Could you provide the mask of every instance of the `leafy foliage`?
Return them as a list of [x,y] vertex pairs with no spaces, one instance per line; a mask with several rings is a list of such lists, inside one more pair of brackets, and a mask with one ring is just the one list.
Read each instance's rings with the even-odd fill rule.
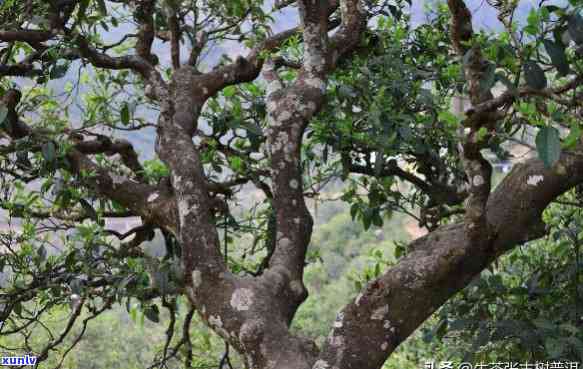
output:
[[573,192],[546,211],[545,219],[551,230],[547,238],[521,247],[503,258],[498,264],[475,280],[471,285],[439,312],[439,321],[434,329],[426,331],[427,339],[435,338],[447,342],[450,355],[462,360],[493,362],[509,357],[516,361],[567,360],[577,362],[583,361],[583,338],[581,330],[583,305],[582,294],[583,264],[581,258],[581,209],[577,207],[561,207],[561,202],[578,203],[579,196]]

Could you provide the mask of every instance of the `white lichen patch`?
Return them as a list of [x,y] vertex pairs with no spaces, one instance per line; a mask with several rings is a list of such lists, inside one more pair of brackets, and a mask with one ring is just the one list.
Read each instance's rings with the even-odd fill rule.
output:
[[383,320],[383,318],[387,315],[389,311],[389,306],[387,305],[385,305],[377,309],[372,313],[371,318],[373,320]]
[[485,183],[484,179],[481,175],[477,175],[473,177],[473,185],[476,187],[481,186]]
[[279,244],[281,248],[288,248],[292,243],[290,239],[285,237],[284,237],[280,239]]
[[281,83],[277,80],[274,80],[269,82],[266,88],[266,95],[269,96],[273,94],[275,92],[281,89],[282,87]]
[[545,179],[543,175],[532,175],[527,178],[527,185],[532,186],[536,186]]
[[361,300],[363,297],[364,296],[363,293],[359,293],[356,298],[355,301],[355,305],[358,306],[360,305]]
[[179,200],[178,203],[178,212],[180,219],[181,224],[185,223],[184,222],[184,217],[188,214],[189,210],[189,206],[187,201],[185,200]]
[[391,327],[390,322],[389,320],[385,320],[383,326],[385,329],[389,329]]
[[239,311],[247,311],[253,303],[254,294],[252,290],[245,288],[238,288],[233,294],[231,298],[230,303],[232,307]]
[[278,120],[282,122],[285,121],[289,120],[292,116],[292,113],[289,111],[285,110],[281,112],[278,117]]
[[153,193],[148,196],[147,202],[149,203],[153,202],[159,198],[159,194],[156,192]]
[[318,359],[312,368],[313,369],[327,369],[331,366],[324,360],[319,360]]
[[111,176],[112,181],[114,185],[120,185],[125,182],[126,178],[122,176],[115,174]]
[[326,92],[326,84],[323,79],[319,78],[309,78],[305,80],[305,83],[309,86],[318,89],[322,92]]
[[298,181],[295,179],[291,179],[289,183],[290,187],[291,188],[295,190],[296,189],[298,189],[299,185]]
[[384,351],[386,351],[388,348],[388,344],[389,343],[385,342],[381,345],[381,350]]
[[192,273],[192,280],[193,286],[194,288],[198,288],[201,286],[202,282],[202,275],[200,271],[198,270],[194,270]]

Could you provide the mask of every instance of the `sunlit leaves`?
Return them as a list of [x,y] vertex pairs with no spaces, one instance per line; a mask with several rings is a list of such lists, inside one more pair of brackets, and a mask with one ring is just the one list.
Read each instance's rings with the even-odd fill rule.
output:
[[[553,359],[579,361],[583,358],[582,331],[578,328],[580,317],[573,309],[580,299],[581,285],[580,262],[577,257],[580,251],[582,214],[580,208],[571,206],[567,207],[556,204],[547,209],[543,216],[551,236],[529,243],[526,247],[515,250],[501,259],[495,268],[485,272],[456,298],[448,303],[439,313],[440,319],[448,321],[447,345],[471,360],[487,360],[498,355],[510,355],[517,360],[528,360],[532,355]],[[564,201],[578,201],[576,191],[572,191],[565,196]]]
[[573,123],[570,128],[568,136],[564,138],[563,144],[563,148],[567,149],[575,147],[575,146],[580,140],[583,135],[583,131],[578,123]]
[[439,112],[438,119],[442,122],[444,122],[447,126],[451,128],[455,128],[458,127],[461,121],[460,117],[448,110],[443,111]]
[[530,11],[527,18],[527,26],[524,28],[525,32],[529,33],[531,35],[538,35],[540,31],[541,16],[537,10],[533,8]]
[[130,122],[130,109],[128,104],[126,103],[124,103],[121,110],[120,115],[120,119],[122,124],[127,126]]
[[169,169],[161,160],[157,159],[153,159],[151,160],[145,160],[143,164],[144,169],[145,173],[144,174],[149,178],[154,180],[158,180],[169,175]]

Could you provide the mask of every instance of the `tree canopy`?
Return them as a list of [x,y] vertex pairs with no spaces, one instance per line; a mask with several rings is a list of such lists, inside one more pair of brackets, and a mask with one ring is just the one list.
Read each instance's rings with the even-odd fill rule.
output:
[[[247,368],[318,369],[380,369],[393,351],[450,299],[442,313],[460,318],[452,329],[471,326],[485,315],[498,318],[497,343],[510,339],[502,328],[523,329],[511,315],[526,298],[507,310],[489,310],[504,280],[514,292],[522,286],[511,272],[486,279],[480,293],[464,288],[508,251],[552,233],[557,245],[566,240],[579,244],[579,213],[562,213],[564,206],[580,208],[583,177],[583,21],[581,0],[548,5],[543,2],[520,15],[518,1],[487,1],[497,14],[496,33],[476,28],[471,8],[462,0],[437,5],[426,23],[412,25],[409,1],[311,0],[265,2],[254,0],[215,1],[157,0],[5,0],[0,2],[0,177],[3,189],[0,200],[6,225],[0,235],[0,272],[6,275],[0,294],[1,336],[23,336],[20,349],[37,355],[41,363],[67,341],[63,357],[79,342],[89,321],[117,305],[135,306],[151,321],[159,322],[163,308],[170,315],[166,344],[151,367],[163,367],[168,360],[180,359],[186,367],[193,367],[193,349],[189,328],[195,314],[241,356]],[[361,289],[338,313],[322,346],[290,327],[307,294],[304,279],[314,222],[309,208],[331,185],[349,206],[351,219],[367,228],[382,226],[395,212],[411,215],[428,234],[397,248],[397,260],[387,268],[377,269],[357,286]],[[70,305],[66,327],[38,344],[31,342],[29,330],[53,309]],[[579,259],[573,267],[565,254],[555,254],[553,266],[576,269],[575,279],[558,280],[540,272],[530,293],[543,284],[580,290]],[[495,176],[494,164],[509,161],[516,145],[532,149],[536,154],[515,164],[501,179]],[[175,320],[179,298],[188,300],[188,311],[180,328]],[[504,268],[530,269],[524,258],[504,259]],[[164,255],[154,255],[145,246],[154,239],[163,239]],[[582,350],[575,328],[571,327],[573,351]],[[566,355],[558,338],[547,345]],[[515,345],[516,350],[530,350],[526,338]],[[79,335],[69,340],[75,325],[84,327]],[[119,230],[115,218],[132,226]],[[537,300],[531,307],[549,306]]]

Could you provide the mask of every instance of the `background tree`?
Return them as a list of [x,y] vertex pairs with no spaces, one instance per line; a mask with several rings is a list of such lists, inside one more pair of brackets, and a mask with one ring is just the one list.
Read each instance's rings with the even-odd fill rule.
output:
[[[171,317],[158,366],[178,355],[191,368],[193,357],[189,326],[195,313],[238,352],[249,368],[377,368],[434,312],[507,251],[547,233],[541,215],[551,202],[583,182],[583,162],[580,142],[583,21],[577,0],[561,7],[542,4],[530,12],[526,24],[516,27],[516,2],[493,2],[504,30],[496,37],[473,29],[471,12],[462,0],[450,0],[429,25],[412,29],[401,2],[321,1],[276,2],[270,12],[262,1],[4,1],[1,6],[2,152],[3,207],[16,227],[3,234],[2,268],[12,273],[2,292],[2,335],[22,334],[23,349],[37,353],[41,362],[66,339],[77,322],[83,328],[70,344],[77,345],[88,322],[118,303],[138,301],[145,318],[160,321],[159,301]],[[412,214],[430,233],[400,248],[401,257],[391,268],[370,274],[356,297],[339,312],[322,347],[289,328],[298,309],[308,296],[303,280],[313,222],[306,203],[332,181],[341,185],[353,216],[369,229],[395,210]],[[538,156],[515,167],[496,187],[492,186],[492,164],[483,156],[486,148],[504,157],[506,143],[534,132]],[[64,330],[55,334],[47,327],[47,342],[36,350],[28,330],[45,313],[67,303],[72,309]],[[230,41],[247,47],[247,56],[223,57],[216,65],[204,66],[203,54]],[[298,7],[297,27],[274,33],[271,19],[281,8]],[[155,154],[141,159],[129,138],[155,136]],[[185,294],[191,306],[184,320],[182,338],[175,340],[177,299]],[[105,219],[139,217],[140,225],[123,234],[109,227]],[[161,258],[146,252],[143,245],[157,235],[165,240],[166,254]],[[460,116],[450,113],[451,97],[467,94],[470,104]],[[53,81],[80,73],[55,93]]]

